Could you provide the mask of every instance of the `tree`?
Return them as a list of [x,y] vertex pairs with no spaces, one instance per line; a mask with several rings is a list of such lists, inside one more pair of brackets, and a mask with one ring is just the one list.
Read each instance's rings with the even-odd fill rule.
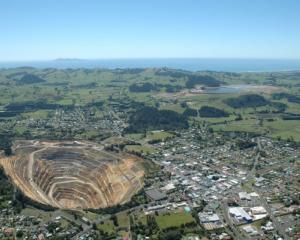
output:
[[11,146],[7,146],[4,150],[4,154],[7,156],[8,156],[12,155],[12,151]]
[[117,227],[119,226],[118,220],[116,215],[114,214],[112,215],[111,216],[111,220],[112,220],[114,225]]
[[23,232],[20,230],[18,230],[16,234],[17,239],[18,238],[22,238],[23,236]]
[[160,235],[159,239],[164,240],[180,240],[181,238],[181,232],[178,230],[170,230],[166,232],[164,232],[164,233]]
[[93,230],[97,230],[97,226],[95,222],[94,224],[93,222],[92,227]]
[[11,150],[12,143],[9,135],[8,137],[6,133],[2,133],[1,135],[0,133],[0,150],[3,150],[5,155],[8,156],[10,156],[12,153],[12,148]]

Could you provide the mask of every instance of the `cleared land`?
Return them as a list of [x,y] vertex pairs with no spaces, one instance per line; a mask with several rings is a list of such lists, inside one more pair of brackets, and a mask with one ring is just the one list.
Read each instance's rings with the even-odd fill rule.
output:
[[2,159],[0,162],[17,187],[27,196],[37,202],[59,208],[66,209],[78,209],[101,208],[123,203],[129,200],[143,185],[144,172],[141,159],[125,153],[113,153],[105,151],[101,145],[97,145],[89,142],[56,142],[34,141],[20,141],[15,143],[14,149],[15,153],[13,157]]

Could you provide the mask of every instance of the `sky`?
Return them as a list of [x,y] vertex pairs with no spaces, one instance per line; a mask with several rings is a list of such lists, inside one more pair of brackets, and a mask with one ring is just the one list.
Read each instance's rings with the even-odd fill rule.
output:
[[123,58],[277,58],[300,59],[300,0],[167,0],[25,0],[10,0],[1,2],[0,13],[0,61],[47,60],[59,58],[83,58],[88,59]]

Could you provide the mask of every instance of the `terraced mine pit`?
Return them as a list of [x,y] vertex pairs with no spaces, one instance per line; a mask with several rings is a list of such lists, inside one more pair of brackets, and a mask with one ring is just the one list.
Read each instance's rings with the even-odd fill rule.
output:
[[75,209],[102,208],[126,202],[143,186],[143,181],[144,173],[142,159],[136,157],[125,153],[116,153],[106,152],[101,145],[94,144],[89,142],[51,142],[29,141],[20,141],[15,143],[14,156],[0,160],[7,174],[26,196],[40,203],[63,209]]

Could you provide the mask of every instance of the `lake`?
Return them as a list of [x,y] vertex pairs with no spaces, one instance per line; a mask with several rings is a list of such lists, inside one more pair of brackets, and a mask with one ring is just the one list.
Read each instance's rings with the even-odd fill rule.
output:
[[242,84],[240,85],[231,85],[215,87],[208,87],[203,90],[203,93],[213,93],[217,94],[228,93],[237,93],[245,91],[248,91],[252,89],[257,86],[252,85]]

